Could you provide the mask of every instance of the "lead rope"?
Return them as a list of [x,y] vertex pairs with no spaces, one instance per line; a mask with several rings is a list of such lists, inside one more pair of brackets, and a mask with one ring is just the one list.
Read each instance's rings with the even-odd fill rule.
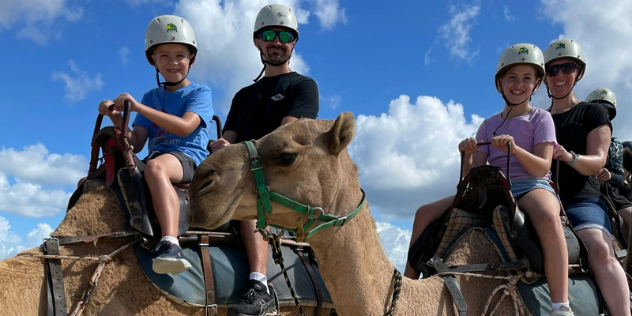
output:
[[499,307],[503,299],[507,296],[511,296],[515,315],[518,316],[525,316],[524,308],[516,290],[516,283],[525,275],[525,271],[518,275],[500,276],[479,274],[475,273],[449,271],[451,272],[441,272],[436,275],[440,277],[446,275],[459,275],[491,279],[506,280],[507,284],[501,284],[494,289],[486,302],[485,307],[481,315],[485,316],[494,296],[495,296],[498,291],[503,290],[503,296],[498,301],[488,316],[493,316]]
[[106,263],[108,263],[117,254],[140,240],[137,239],[117,249],[109,254],[96,257],[80,257],[76,256],[54,255],[21,254],[16,256],[49,259],[69,259],[76,260],[99,261],[99,264],[95,270],[86,286],[80,299],[76,307],[71,316],[80,316],[97,288],[98,282],[98,278],[102,275],[102,271]]

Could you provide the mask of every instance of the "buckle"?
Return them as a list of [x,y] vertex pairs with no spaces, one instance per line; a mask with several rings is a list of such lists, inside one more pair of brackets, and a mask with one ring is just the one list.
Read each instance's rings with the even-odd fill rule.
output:
[[337,227],[341,226],[346,222],[347,218],[347,216],[343,216],[345,217],[338,218],[335,223],[334,226]]
[[[323,214],[324,216],[324,210],[320,207],[310,207],[308,208],[312,210],[311,215],[307,216],[311,219],[318,220]],[[316,216],[313,215],[314,211],[320,211],[320,215]]]
[[212,304],[208,305],[205,305],[205,314],[208,316],[209,316],[209,308],[214,310],[213,314],[211,315],[213,316],[217,315],[217,304]]

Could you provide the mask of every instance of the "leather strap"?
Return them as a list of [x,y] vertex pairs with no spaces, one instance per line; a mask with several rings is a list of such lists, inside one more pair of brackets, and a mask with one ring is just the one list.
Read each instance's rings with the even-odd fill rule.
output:
[[[45,259],[45,268],[47,284],[48,310],[47,312],[49,316],[66,316],[66,309],[65,292],[63,278],[62,268],[60,259]],[[59,239],[51,238],[44,240],[44,253],[48,255],[60,255]]]
[[[452,297],[457,308],[459,312],[459,316],[465,316],[467,309],[467,305],[462,295],[461,289],[455,276],[451,275],[443,275],[442,278]],[[441,258],[434,258],[429,261],[429,264],[433,266],[437,272],[449,272],[450,270],[443,262]]]
[[[210,315],[214,316],[217,315],[217,305],[215,302],[215,293],[214,280],[212,268],[211,259],[208,247],[209,247],[209,235],[200,235],[199,237],[200,243],[199,243],[203,269],[206,298],[205,314],[208,316]],[[209,314],[209,308],[212,311]]]
[[322,305],[322,292],[313,270],[309,259],[307,258],[303,247],[299,247],[296,252],[304,265],[312,282],[316,296],[317,300],[317,304],[314,315],[321,315]]

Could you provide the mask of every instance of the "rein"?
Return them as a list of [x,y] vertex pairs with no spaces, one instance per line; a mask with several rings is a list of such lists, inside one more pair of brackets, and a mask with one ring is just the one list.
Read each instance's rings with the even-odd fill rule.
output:
[[[321,207],[313,207],[302,204],[277,193],[271,191],[266,184],[263,172],[263,166],[253,141],[245,141],[248,151],[251,169],[254,175],[257,195],[257,229],[262,230],[269,226],[295,233],[301,241],[312,236],[319,231],[331,227],[340,227],[359,213],[366,201],[366,193],[361,189],[362,198],[357,208],[347,215],[342,217],[326,213]],[[309,219],[305,224],[295,229],[288,228],[275,225],[269,225],[266,221],[266,214],[272,214],[272,208],[271,201],[302,214],[307,215]],[[319,225],[307,232],[316,222],[324,222]]]

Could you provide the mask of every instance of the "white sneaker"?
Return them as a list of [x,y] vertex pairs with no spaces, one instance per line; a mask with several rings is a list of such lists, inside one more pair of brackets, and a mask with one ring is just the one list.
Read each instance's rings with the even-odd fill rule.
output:
[[550,316],[574,316],[574,314],[570,307],[565,306],[561,306],[559,310],[552,310],[550,314]]

